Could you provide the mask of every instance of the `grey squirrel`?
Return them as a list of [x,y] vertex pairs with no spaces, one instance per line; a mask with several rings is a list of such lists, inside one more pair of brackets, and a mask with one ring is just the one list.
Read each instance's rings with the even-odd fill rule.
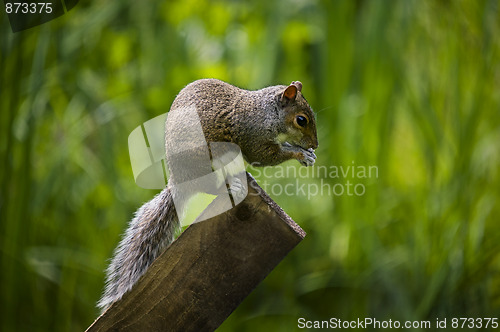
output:
[[[192,106],[196,109],[206,142],[230,142],[238,145],[246,161],[255,166],[263,166],[276,165],[288,160],[295,159],[305,166],[312,166],[316,158],[314,151],[318,146],[316,124],[313,111],[301,93],[302,83],[295,81],[288,86],[280,85],[267,87],[256,91],[245,90],[215,79],[202,79],[191,83],[181,90],[173,102],[170,111]],[[176,232],[180,229],[179,220],[173,198],[177,194],[172,185],[182,180],[175,174],[171,175],[166,188],[151,200],[138,209],[115,252],[107,271],[106,287],[98,306],[104,311],[131,289],[152,263],[174,239]],[[166,131],[167,164],[169,164],[168,153],[172,141],[171,136],[176,135],[176,130],[182,131],[189,119],[185,119],[181,117],[174,122],[175,130]]]

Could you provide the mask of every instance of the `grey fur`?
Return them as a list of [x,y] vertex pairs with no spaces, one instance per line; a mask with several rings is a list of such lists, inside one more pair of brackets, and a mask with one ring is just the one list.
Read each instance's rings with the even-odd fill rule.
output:
[[168,186],[150,201],[143,205],[136,213],[125,233],[123,238],[115,250],[114,256],[107,270],[107,276],[106,287],[103,296],[97,304],[103,311],[114,302],[118,300],[127,292],[128,292],[156,258],[173,240],[176,232],[179,228],[179,223],[173,202],[172,192]]
[[[256,91],[244,90],[215,79],[203,79],[191,83],[182,90],[173,102],[171,110],[181,110],[195,107],[198,113],[206,142],[229,142],[237,144],[240,148],[246,161],[256,166],[276,165],[290,159],[296,159],[304,165],[309,166],[313,165],[316,157],[313,151],[318,146],[314,114],[301,93],[302,86],[301,82],[292,82],[297,92],[293,99],[284,98],[285,85],[272,86]],[[107,277],[105,291],[98,305],[103,311],[129,291],[152,263],[166,248],[173,240],[176,233],[180,226],[173,198],[175,194],[175,183],[180,183],[203,175],[206,170],[196,169],[197,149],[185,149],[187,155],[167,159],[168,169],[180,169],[180,173],[172,174],[167,187],[150,201],[143,205],[136,213],[116,250],[107,271]],[[167,154],[177,142],[175,138],[187,130],[190,119],[181,115],[170,125],[165,142]],[[309,121],[306,128],[299,128],[293,122],[297,113],[308,117]],[[183,163],[190,163],[189,171],[184,171]],[[286,141],[279,141],[280,134],[285,136]],[[183,206],[176,206],[182,214]],[[237,183],[231,189],[237,191]],[[185,201],[190,197],[183,197]]]
[[[257,164],[261,166],[276,165],[291,159],[297,159],[297,154],[302,154],[310,148],[314,149],[318,146],[314,115],[312,110],[300,91],[297,92],[297,96],[293,102],[283,104],[281,97],[287,86],[283,85],[272,86],[254,91],[244,90],[216,79],[202,79],[191,83],[182,90],[172,104],[172,109],[193,106],[198,110],[199,115],[207,142],[232,142],[239,146],[247,162]],[[311,122],[310,133],[290,142],[296,149],[284,149],[274,141],[278,134],[284,134],[292,125],[287,115],[301,112],[307,115]],[[185,129],[181,123],[178,128],[179,132]],[[301,82],[294,82],[294,85],[302,87]]]

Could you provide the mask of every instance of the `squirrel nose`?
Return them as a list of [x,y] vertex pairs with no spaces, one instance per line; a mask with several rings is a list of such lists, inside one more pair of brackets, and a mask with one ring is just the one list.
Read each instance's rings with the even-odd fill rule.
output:
[[315,150],[318,148],[318,143],[317,139],[314,139],[313,144],[312,142],[311,147],[314,151]]

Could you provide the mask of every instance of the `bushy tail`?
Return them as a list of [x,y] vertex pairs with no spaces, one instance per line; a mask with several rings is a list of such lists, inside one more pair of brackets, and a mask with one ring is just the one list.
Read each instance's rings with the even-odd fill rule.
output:
[[102,311],[106,310],[110,305],[121,298],[137,281],[145,272],[158,255],[160,255],[163,251],[174,239],[175,234],[179,227],[179,221],[176,213],[172,196],[172,191],[167,187],[150,201],[146,203],[137,211],[121,241],[115,251],[114,256],[107,270],[107,277],[105,290],[103,295],[98,304]]

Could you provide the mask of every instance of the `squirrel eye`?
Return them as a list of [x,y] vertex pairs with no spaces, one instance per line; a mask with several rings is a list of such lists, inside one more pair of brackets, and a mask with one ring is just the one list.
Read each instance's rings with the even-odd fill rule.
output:
[[307,125],[307,119],[303,116],[300,115],[296,116],[296,121],[299,126],[304,127]]

